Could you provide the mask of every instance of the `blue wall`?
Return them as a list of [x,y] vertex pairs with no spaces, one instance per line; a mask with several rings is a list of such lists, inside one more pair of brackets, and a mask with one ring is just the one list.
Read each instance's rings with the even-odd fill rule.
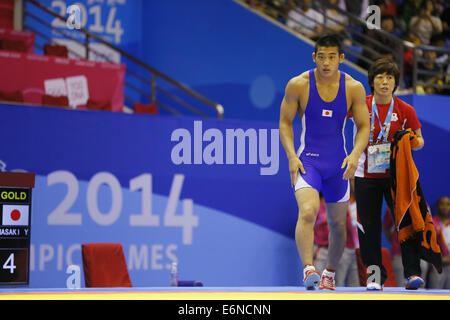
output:
[[[287,164],[281,149],[277,126],[255,122],[207,120],[199,121],[189,117],[173,117],[78,111],[55,108],[43,108],[0,105],[0,135],[3,139],[0,158],[8,170],[22,169],[37,174],[36,187],[33,192],[31,243],[31,287],[65,287],[67,276],[64,272],[69,264],[82,265],[80,244],[91,242],[117,242],[123,245],[133,286],[168,286],[170,261],[179,260],[180,280],[201,280],[207,286],[263,286],[300,285],[300,265],[293,235],[297,213],[295,199],[290,185]],[[255,132],[254,143],[237,144],[232,149],[227,145],[229,129]],[[209,154],[220,162],[219,154],[223,154],[223,164],[207,164]],[[191,155],[182,165],[177,162],[178,156],[186,156],[190,151]],[[189,143],[182,153],[175,149],[181,143]],[[242,150],[246,156],[244,161],[238,165],[239,154]],[[268,174],[263,169],[269,167],[274,170]],[[272,162],[265,161],[264,155],[271,157]],[[251,155],[256,155],[255,161],[251,161]],[[212,133],[213,139],[206,137]]]
[[[297,208],[289,183],[288,169],[282,145],[278,142],[278,170],[275,175],[261,176],[261,157],[253,165],[248,162],[250,149],[246,149],[246,164],[215,165],[200,164],[175,165],[171,156],[177,141],[172,141],[171,136],[176,129],[185,129],[195,142],[195,118],[117,114],[97,112],[80,112],[50,108],[16,107],[2,105],[0,109],[0,133],[3,138],[0,159],[7,164],[7,170],[20,168],[37,173],[37,182],[33,197],[31,287],[65,287],[65,269],[68,264],[81,264],[80,244],[87,242],[121,242],[124,247],[133,284],[137,286],[162,286],[168,284],[168,264],[175,259],[179,260],[182,280],[201,280],[209,286],[270,285],[300,285],[300,263],[295,246],[294,236]],[[202,120],[202,132],[214,129],[225,137],[227,129],[263,129],[276,133],[280,105],[285,85],[290,78],[313,66],[311,56],[312,46],[229,0],[155,1],[129,1],[131,12],[142,5],[142,33],[134,35],[142,40],[142,48],[131,40],[130,50],[156,68],[224,105],[226,121]],[[449,194],[450,169],[450,150],[444,142],[450,140],[450,102],[448,97],[414,95],[401,97],[414,106],[423,125],[425,148],[414,155],[426,199],[432,205],[441,194]],[[167,203],[175,203],[176,215],[187,216],[186,220],[174,220],[185,226],[171,226],[170,219],[165,220]],[[62,215],[54,212],[76,186],[78,193]],[[341,69],[367,85],[366,77],[344,64]],[[143,215],[143,201],[151,204],[151,214],[160,218],[130,218]],[[177,182],[182,184],[179,200],[170,197],[172,188]],[[93,194],[92,185],[109,178],[110,186],[100,185]],[[295,142],[298,147],[300,127],[297,122]],[[351,126],[346,131],[350,148]],[[209,146],[212,141],[203,141],[203,147]],[[121,197],[121,210],[114,212],[119,203]],[[112,186],[118,186],[115,193],[111,194]],[[98,199],[95,207],[92,199]]]
[[413,152],[414,159],[420,175],[419,179],[421,183],[427,201],[434,212],[436,200],[443,195],[450,196],[450,149],[448,143],[450,136],[450,97],[446,96],[430,95],[410,95],[398,97],[414,106],[419,119],[422,124],[422,133],[425,140],[425,145],[423,149],[417,152]]
[[[90,242],[118,242],[123,244],[132,281],[135,286],[164,286],[168,284],[168,268],[172,260],[179,260],[182,280],[202,280],[206,286],[301,286],[300,272],[301,264],[294,241],[294,232],[297,215],[297,205],[290,185],[286,158],[280,142],[276,123],[230,120],[200,120],[189,117],[134,115],[88,111],[77,111],[55,108],[0,105],[0,135],[2,139],[0,158],[8,170],[21,169],[37,173],[36,187],[33,193],[31,244],[31,287],[65,287],[67,265],[81,263],[80,244]],[[420,119],[426,144],[424,149],[413,153],[426,199],[432,205],[441,194],[449,194],[450,169],[450,150],[444,142],[450,140],[450,130],[444,119],[449,119],[448,98],[435,96],[411,96],[403,99],[412,99]],[[253,142],[234,147],[232,161],[226,158],[232,151],[227,145],[227,132],[240,130],[254,133]],[[295,126],[295,147],[299,144],[299,126]],[[245,160],[238,165],[239,152],[244,150]],[[177,162],[185,156],[185,163]],[[266,154],[271,162],[263,160]],[[216,163],[207,163],[215,157]],[[181,145],[187,146],[179,153]]]
[[[231,119],[278,121],[280,104],[284,94],[284,89],[289,79],[314,66],[312,59],[313,46],[305,42],[283,29],[230,0],[203,0],[173,1],[143,1],[143,55],[146,62],[179,81],[188,85],[221,104],[225,107],[225,117]],[[366,85],[366,76],[343,64],[341,69]]]

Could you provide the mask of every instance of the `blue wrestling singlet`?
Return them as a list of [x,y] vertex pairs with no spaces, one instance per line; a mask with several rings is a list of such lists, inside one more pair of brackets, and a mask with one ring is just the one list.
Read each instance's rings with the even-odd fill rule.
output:
[[303,164],[306,174],[299,172],[295,187],[295,191],[304,188],[312,188],[322,192],[326,202],[330,203],[348,201],[350,196],[350,188],[349,181],[343,179],[343,174],[346,168],[341,169],[342,164],[347,154],[345,147],[345,138],[344,131],[347,113],[347,104],[345,80],[345,73],[340,72],[340,81],[338,93],[334,101],[328,103],[323,101],[320,96],[317,89],[314,70],[309,70],[309,81],[310,85],[308,102],[302,118],[302,123],[301,144],[297,154]]

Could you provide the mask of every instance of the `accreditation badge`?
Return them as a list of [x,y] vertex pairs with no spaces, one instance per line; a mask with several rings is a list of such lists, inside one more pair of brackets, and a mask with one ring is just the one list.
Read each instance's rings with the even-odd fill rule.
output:
[[388,168],[389,170],[390,162],[390,145],[391,144],[387,143],[382,144],[372,145],[368,147],[368,173],[385,173]]

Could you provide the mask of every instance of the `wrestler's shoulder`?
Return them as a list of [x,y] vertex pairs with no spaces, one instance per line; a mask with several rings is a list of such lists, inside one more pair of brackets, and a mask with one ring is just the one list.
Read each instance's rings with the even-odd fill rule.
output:
[[344,74],[346,75],[345,82],[346,80],[346,85],[350,87],[351,88],[355,87],[359,87],[363,86],[361,82],[355,79],[351,76],[348,74]]
[[287,85],[293,88],[301,89],[309,87],[309,72],[306,71],[297,76],[290,79]]
[[359,81],[350,76],[351,75],[346,74],[346,84],[347,92],[353,97],[358,97],[358,99],[363,97],[363,95],[365,99],[366,95],[365,89],[363,85],[360,81]]

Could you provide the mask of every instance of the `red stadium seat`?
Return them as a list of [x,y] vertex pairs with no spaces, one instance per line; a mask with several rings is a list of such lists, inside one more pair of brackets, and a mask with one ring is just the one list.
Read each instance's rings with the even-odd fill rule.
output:
[[134,112],[137,113],[156,114],[158,114],[158,108],[156,104],[147,104],[135,103],[134,106]]
[[133,287],[130,279],[122,246],[120,243],[91,243],[82,245],[82,257],[85,282],[85,287]]
[[7,92],[5,91],[0,91],[0,101],[13,102],[17,102],[22,103],[24,102],[24,98],[22,92],[20,91]]
[[14,27],[14,0],[0,0],[0,28],[4,29],[8,29],[12,30]]
[[0,0],[0,9],[5,9],[14,10],[14,4],[15,0]]
[[25,52],[30,54],[34,54],[34,45],[36,34],[33,32],[23,31],[11,30],[0,28],[0,49],[4,50],[13,51]]
[[28,50],[27,45],[24,40],[15,40],[7,39],[4,39],[0,40],[0,49],[2,50],[18,52],[25,52],[25,54]]
[[67,96],[53,96],[45,94],[42,97],[42,105],[47,106],[67,107],[69,106],[69,101]]
[[105,101],[99,101],[91,99],[88,99],[87,103],[86,108],[92,110],[96,110],[111,111],[111,102],[107,100]]
[[44,47],[44,54],[50,56],[56,56],[61,57],[68,58],[68,49],[67,47],[63,45],[53,44],[45,44]]

